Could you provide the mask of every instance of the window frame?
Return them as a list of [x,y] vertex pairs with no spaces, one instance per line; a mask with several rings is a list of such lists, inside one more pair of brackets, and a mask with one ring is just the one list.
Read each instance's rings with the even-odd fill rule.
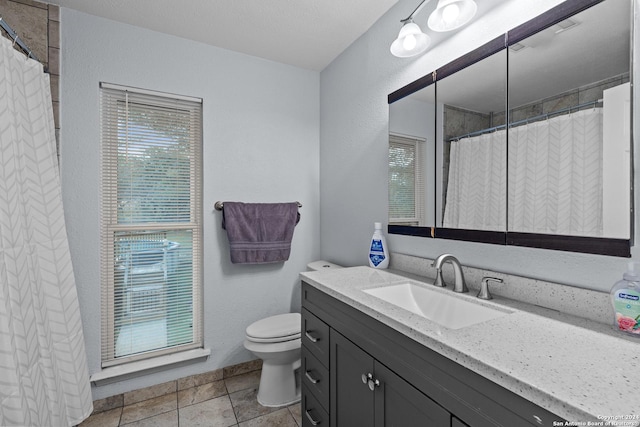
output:
[[393,146],[405,146],[414,149],[414,162],[413,166],[414,174],[414,217],[391,217],[391,203],[389,203],[389,225],[407,226],[405,225],[422,226],[426,223],[426,209],[425,205],[426,195],[426,185],[424,173],[426,139],[417,137],[404,135],[396,133],[389,133],[389,152]]
[[[101,366],[105,368],[164,355],[177,353],[204,347],[202,298],[203,294],[202,263],[203,242],[202,235],[202,152],[203,148],[202,99],[100,82],[101,136],[101,228],[100,232],[101,252]],[[193,326],[191,342],[116,357],[116,304],[124,305],[116,302],[116,241],[118,233],[127,232],[133,233],[162,232],[167,231],[191,231],[191,301]],[[150,110],[161,108],[188,109],[189,143],[189,221],[173,222],[152,222],[120,223],[118,217],[118,152],[119,124],[118,115],[110,115],[118,111],[118,107],[107,105],[109,101],[131,103],[135,102],[139,106],[148,103]],[[129,100],[130,95],[134,101]]]

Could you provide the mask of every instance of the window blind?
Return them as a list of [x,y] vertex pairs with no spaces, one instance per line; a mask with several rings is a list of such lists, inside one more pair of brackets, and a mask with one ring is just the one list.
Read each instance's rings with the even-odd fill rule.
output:
[[425,198],[424,159],[424,140],[392,134],[389,137],[389,223],[397,225],[424,225],[425,219],[425,211],[424,202]]
[[105,367],[173,352],[202,347],[201,272],[202,237],[201,222],[202,100],[101,83],[101,141],[102,151],[101,214],[102,366]]

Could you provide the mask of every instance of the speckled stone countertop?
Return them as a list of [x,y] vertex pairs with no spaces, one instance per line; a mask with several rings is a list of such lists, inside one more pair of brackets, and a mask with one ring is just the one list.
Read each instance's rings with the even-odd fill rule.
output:
[[[604,324],[500,297],[487,301],[476,299],[475,292],[455,295],[450,288],[436,288],[419,276],[364,267],[349,268],[301,273],[301,278],[307,283],[408,336],[429,348],[561,417],[577,425],[603,421],[603,425],[638,425],[640,421],[640,339],[620,335]],[[368,294],[362,290],[408,281],[408,279],[422,284],[430,289],[481,304],[511,311],[508,315],[454,331]],[[615,419],[617,423],[606,424],[607,419]]]

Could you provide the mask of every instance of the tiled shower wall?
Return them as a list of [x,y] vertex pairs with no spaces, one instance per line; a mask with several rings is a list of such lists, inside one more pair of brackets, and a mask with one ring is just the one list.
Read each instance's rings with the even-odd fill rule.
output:
[[[16,33],[44,66],[50,77],[54,119],[56,131],[56,138],[59,148],[59,88],[60,66],[60,29],[59,6],[31,0],[0,0],[0,17],[13,28]],[[3,36],[8,37],[4,30],[0,30]],[[21,51],[17,44],[16,49]]]

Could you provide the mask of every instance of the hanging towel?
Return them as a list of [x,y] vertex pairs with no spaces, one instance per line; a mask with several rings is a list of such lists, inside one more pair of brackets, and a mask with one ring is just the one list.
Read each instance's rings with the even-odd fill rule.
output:
[[254,203],[224,202],[222,228],[227,231],[230,247],[231,263],[257,264],[283,262],[289,258],[294,229],[300,218],[297,202],[287,203]]

